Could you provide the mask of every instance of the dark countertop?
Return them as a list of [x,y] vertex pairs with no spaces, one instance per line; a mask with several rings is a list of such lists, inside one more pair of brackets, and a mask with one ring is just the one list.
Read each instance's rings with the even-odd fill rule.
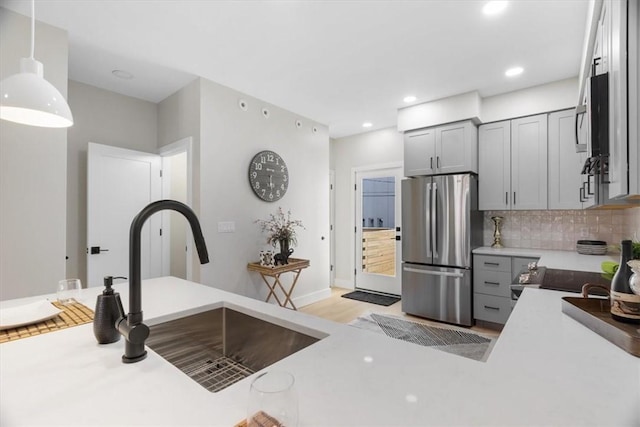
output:
[[[610,279],[605,278],[602,273],[568,270],[539,267],[531,276],[527,284],[538,284],[541,289],[555,290],[578,293],[581,293],[583,285],[587,283],[601,285],[606,288],[610,288]],[[596,295],[607,296],[606,291],[595,288],[590,293]],[[513,281],[517,284],[518,275]],[[526,273],[529,271],[525,269],[520,273]]]

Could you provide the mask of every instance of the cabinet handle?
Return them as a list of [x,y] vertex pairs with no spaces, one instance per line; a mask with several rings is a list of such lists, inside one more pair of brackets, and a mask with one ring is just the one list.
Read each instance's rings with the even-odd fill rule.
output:
[[508,192],[505,192],[505,206],[508,206]]
[[490,285],[498,286],[501,284],[497,282],[492,282],[484,281],[485,284]]
[[585,197],[594,194],[591,190],[591,177],[593,176],[587,176],[587,182],[586,180],[587,188]]
[[437,160],[436,162],[436,166],[439,170],[440,166],[439,155],[438,157],[437,155],[436,160]]
[[484,265],[486,265],[499,266],[500,264],[496,262],[484,262]]
[[513,195],[513,205],[516,205],[516,193],[514,190]]
[[580,202],[585,202],[586,200],[585,195],[584,197],[585,193],[584,183],[583,182],[583,186],[579,188],[579,198]]
[[433,169],[433,157],[430,157],[430,169]]
[[501,309],[497,307],[495,307],[484,305],[484,308],[487,309],[491,310],[498,311]]

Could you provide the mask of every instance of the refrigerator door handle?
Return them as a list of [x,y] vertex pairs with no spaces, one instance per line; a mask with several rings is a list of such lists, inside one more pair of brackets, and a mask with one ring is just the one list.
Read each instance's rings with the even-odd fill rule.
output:
[[435,182],[431,185],[433,186],[431,201],[431,223],[432,247],[433,257],[438,258],[439,256],[437,251],[438,245],[437,235],[438,227],[438,222],[437,189],[437,185]]
[[[427,193],[425,210],[425,214],[427,217],[425,223],[427,224],[431,224],[433,220],[432,211],[430,206],[430,202],[432,195],[432,183],[429,183],[426,185],[427,189]],[[427,237],[428,241],[426,246],[427,252],[426,256],[431,259],[433,255],[432,251],[433,247],[433,242],[432,229],[430,226],[427,232]]]
[[409,272],[417,273],[421,274],[437,276],[444,276],[451,277],[462,278],[465,276],[461,273],[447,272],[440,271],[436,271],[417,269],[409,267],[404,267],[403,270]]

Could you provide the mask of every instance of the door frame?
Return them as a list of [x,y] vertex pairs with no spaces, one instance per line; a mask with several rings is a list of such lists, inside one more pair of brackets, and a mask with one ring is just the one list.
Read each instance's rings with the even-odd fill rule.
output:
[[[354,234],[350,240],[350,249],[351,289],[356,289],[356,266],[355,262],[356,254],[355,238],[356,228],[356,194],[355,187],[357,183],[356,178],[357,174],[363,172],[370,172],[401,168],[402,173],[400,174],[404,177],[403,161],[398,161],[394,162],[355,167],[351,168],[350,187],[355,190],[350,192],[350,229],[354,230]],[[397,195],[401,198],[401,194]]]
[[329,174],[330,190],[330,229],[329,233],[330,239],[330,288],[335,286],[336,265],[335,254],[335,223],[336,219],[335,192],[335,170],[331,169]]
[[[166,158],[181,153],[186,153],[187,159],[187,187],[186,191],[187,197],[187,205],[193,207],[193,137],[186,137],[159,148],[158,153],[162,158],[162,198],[165,199],[169,198],[170,181],[171,175],[168,167]],[[186,280],[192,280],[193,276],[193,254],[192,233],[186,232]],[[164,277],[170,275],[170,239],[162,239],[162,273]],[[162,220],[163,236],[170,236],[170,226],[169,213],[166,211],[162,213]]]

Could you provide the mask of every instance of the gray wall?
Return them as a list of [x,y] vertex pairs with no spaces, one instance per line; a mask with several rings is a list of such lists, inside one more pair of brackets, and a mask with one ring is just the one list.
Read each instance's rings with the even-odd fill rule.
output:
[[152,153],[157,153],[157,104],[126,96],[74,81],[69,81],[69,104],[73,112],[75,123],[68,131],[67,174],[67,253],[69,257],[67,264],[67,277],[76,277],[86,283],[87,211],[87,144],[91,142]]
[[[306,229],[300,230],[294,256],[311,260],[311,266],[302,272],[293,297],[303,297],[296,302],[302,304],[329,294],[329,148],[328,128],[288,111],[207,80],[201,79],[201,132],[200,153],[201,175],[201,220],[213,262],[202,267],[202,282],[231,292],[262,299],[267,295],[267,288],[258,275],[247,270],[247,263],[257,260],[259,251],[270,247],[255,220],[265,219],[279,207],[291,211],[294,218],[302,220]],[[255,196],[248,183],[248,167],[253,155],[262,150],[272,150],[280,154],[287,164],[291,178],[287,193],[280,201],[273,203],[263,202]],[[217,233],[217,224],[221,221],[235,221],[236,233]],[[243,111],[237,106],[240,98],[247,100],[249,111]],[[270,112],[269,118],[262,117],[261,108],[267,108]],[[295,127],[296,119],[302,122],[302,128]],[[283,275],[282,280],[290,280],[292,275]],[[317,126],[317,133],[312,132],[312,126]]]
[[331,140],[331,167],[335,172],[335,208],[336,212],[335,225],[335,285],[348,288],[353,288],[354,253],[353,212],[354,207],[352,202],[354,195],[353,185],[351,181],[354,168],[392,163],[403,162],[403,142],[402,135],[394,128],[388,128],[382,130]]
[[[55,292],[57,281],[65,278],[67,129],[40,128],[0,121],[0,300]],[[44,77],[66,97],[67,91],[67,78],[68,47],[66,31],[37,22],[35,38],[35,58],[44,64]],[[0,80],[19,71],[20,57],[28,57],[30,53],[30,18],[0,8]]]

